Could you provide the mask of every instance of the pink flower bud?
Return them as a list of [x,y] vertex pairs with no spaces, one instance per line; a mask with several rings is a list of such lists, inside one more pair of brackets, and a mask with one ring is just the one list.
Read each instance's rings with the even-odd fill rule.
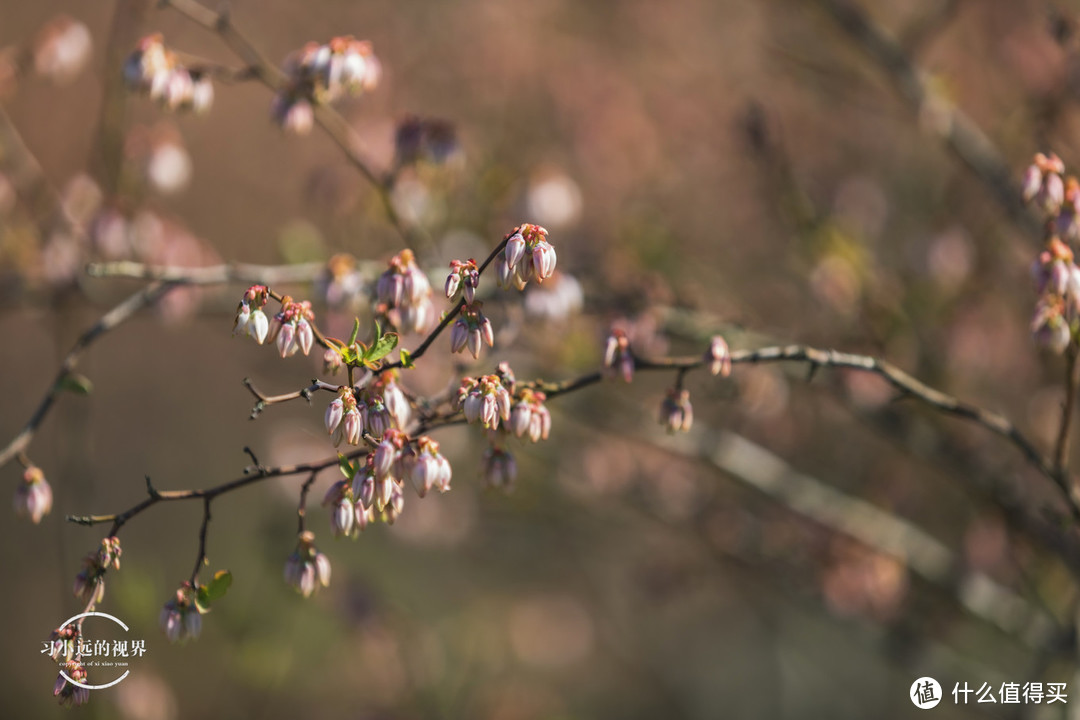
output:
[[481,338],[489,347],[493,347],[494,341],[494,337],[492,324],[488,318],[481,313],[480,316],[480,325],[479,329]]
[[526,247],[526,242],[520,231],[515,233],[508,239],[505,249],[505,263],[507,268],[513,268],[517,266],[524,255]]
[[248,325],[248,333],[261,345],[268,339],[268,335],[270,328],[270,324],[268,318],[262,310],[258,309],[252,311]]
[[390,477],[395,463],[398,458],[398,448],[388,439],[384,439],[378,445],[374,453],[374,469],[376,480],[382,480]]
[[469,328],[464,318],[459,315],[452,326],[451,333],[451,353],[457,353],[466,347],[469,339]]
[[723,337],[715,335],[712,339],[708,350],[705,355],[705,360],[712,375],[719,375],[726,377],[730,375],[732,369],[732,365],[729,348]]
[[27,517],[35,524],[39,524],[45,515],[50,513],[53,503],[53,495],[51,487],[45,478],[43,473],[37,466],[31,466],[24,471],[23,481],[16,489],[13,506],[16,516]]
[[344,413],[343,399],[339,396],[330,403],[325,414],[325,424],[328,434],[332,435],[341,423]]
[[444,289],[445,295],[448,299],[453,299],[460,289],[461,281],[460,275],[455,271],[449,274],[446,280]]
[[358,445],[361,439],[362,431],[362,424],[360,414],[355,408],[346,411],[342,423],[344,430],[344,438],[347,443],[353,445]]
[[467,346],[470,353],[477,360],[482,346],[482,337],[480,329],[477,327],[473,327],[468,330],[467,339]]
[[297,341],[301,350],[305,356],[309,355],[314,343],[314,337],[313,330],[310,324],[305,318],[301,318],[297,323]]
[[277,346],[282,359],[294,354],[298,348],[296,340],[296,327],[291,321],[283,324],[277,339]]

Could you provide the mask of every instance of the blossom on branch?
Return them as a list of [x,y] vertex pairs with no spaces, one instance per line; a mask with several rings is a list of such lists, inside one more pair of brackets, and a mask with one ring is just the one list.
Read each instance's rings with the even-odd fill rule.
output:
[[23,482],[17,486],[14,497],[14,510],[17,516],[29,518],[34,524],[38,524],[51,510],[53,503],[53,495],[52,490],[41,469],[35,466],[31,466],[26,468],[23,474]]

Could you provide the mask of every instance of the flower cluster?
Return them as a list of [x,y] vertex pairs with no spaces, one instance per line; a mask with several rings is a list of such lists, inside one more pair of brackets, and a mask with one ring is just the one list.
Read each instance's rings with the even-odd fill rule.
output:
[[395,134],[395,163],[400,167],[414,164],[422,160],[438,165],[446,163],[457,155],[460,149],[455,128],[451,122],[436,118],[422,118],[410,116],[400,121]]
[[684,389],[673,388],[668,392],[661,405],[659,420],[660,424],[665,426],[669,433],[680,432],[687,432],[691,429],[693,421],[693,412],[689,397],[689,392]]
[[391,428],[402,428],[408,423],[413,409],[397,382],[395,373],[387,372],[358,393],[352,388],[343,386],[338,389],[338,396],[329,404],[324,418],[326,430],[333,438],[335,447],[339,445],[343,438],[349,445],[359,445],[365,431],[376,438],[381,437]]
[[524,306],[527,316],[553,322],[561,322],[581,311],[584,305],[584,294],[580,283],[576,278],[566,273],[556,272],[547,282],[528,288],[525,295]]
[[66,15],[59,15],[44,25],[35,38],[33,49],[34,70],[40,75],[58,84],[64,84],[75,78],[87,64],[92,55],[92,36],[86,25]]
[[381,477],[376,472],[376,453],[368,453],[363,466],[353,478],[351,488],[352,494],[359,506],[367,511],[370,519],[377,517],[391,525],[400,515],[404,507],[404,495],[402,484],[401,448],[404,444],[403,440],[391,437],[388,441],[383,460],[389,467]]
[[619,374],[627,384],[632,382],[635,367],[634,358],[629,339],[625,331],[619,328],[613,328],[606,341],[603,362],[603,366],[607,375]]
[[271,321],[267,340],[276,343],[282,359],[291,356],[299,350],[305,355],[309,355],[314,343],[314,332],[313,327],[314,315],[309,301],[294,301],[287,296],[282,299],[282,308]]
[[315,545],[315,535],[309,531],[300,532],[297,546],[286,562],[284,569],[284,578],[286,583],[293,587],[306,598],[312,595],[320,585],[326,588],[329,584],[331,573],[330,562],[326,555],[320,552]]
[[254,338],[261,346],[266,340],[269,333],[270,323],[263,309],[269,299],[269,292],[267,287],[262,285],[253,285],[247,289],[238,307],[233,331],[234,335],[247,335]]
[[418,495],[422,498],[433,488],[441,492],[449,492],[452,475],[452,469],[449,462],[439,451],[439,443],[426,436],[420,436],[415,442],[415,450],[411,445],[406,448],[406,452],[402,462],[405,472],[413,484]]
[[516,437],[527,437],[533,442],[547,439],[550,433],[551,421],[550,413],[544,404],[546,398],[545,393],[526,388],[519,391],[512,407],[509,427]]
[[170,110],[193,110],[200,113],[207,111],[213,101],[213,85],[206,75],[183,66],[172,51],[166,48],[161,34],[153,34],[142,39],[123,67],[125,80],[132,90],[145,93]]
[[473,303],[476,289],[479,283],[479,274],[477,265],[474,259],[463,261],[455,259],[450,262],[450,272],[447,277],[444,288],[446,297],[452,302],[456,302],[463,297],[467,305]]
[[455,321],[451,330],[451,352],[456,353],[460,352],[467,347],[474,359],[478,358],[483,342],[492,347],[494,343],[494,334],[491,322],[482,312],[482,303],[478,302],[464,306]]
[[400,330],[419,333],[427,329],[434,318],[435,312],[431,297],[432,291],[427,277],[415,262],[415,257],[411,250],[406,249],[397,254],[390,260],[388,269],[379,276],[376,287],[379,314],[387,318],[392,325]]
[[286,59],[283,70],[287,78],[284,88],[275,95],[271,111],[272,117],[282,128],[298,134],[310,132],[314,118],[313,105],[333,102],[347,95],[355,96],[375,89],[381,76],[381,66],[369,42],[357,40],[350,36],[332,38],[327,44],[309,43]]
[[84,704],[89,701],[89,689],[69,682],[64,676],[65,673],[72,680],[78,683],[87,683],[87,673],[82,663],[76,660],[68,660],[63,663],[64,671],[58,675],[54,688],[54,696],[58,698],[61,705],[72,705],[76,706]]
[[509,490],[512,487],[517,475],[517,466],[513,455],[505,449],[492,445],[486,450],[482,459],[482,475],[488,487],[505,489]]
[[1074,253],[1067,241],[1080,239],[1080,229],[1076,220],[1080,215],[1080,184],[1074,176],[1063,179],[1065,168],[1060,158],[1053,154],[1046,156],[1039,152],[1025,174],[1023,181],[1023,199],[1034,204],[1047,215],[1045,246],[1031,267],[1038,297],[1031,323],[1031,331],[1037,343],[1057,353],[1062,353],[1080,334],[1080,270],[1074,262]]
[[171,642],[179,642],[198,638],[202,628],[201,613],[196,602],[196,591],[190,582],[185,582],[176,592],[174,597],[165,604],[160,614],[159,623],[161,628]]
[[88,605],[100,603],[104,595],[105,588],[104,577],[107,570],[110,566],[118,570],[120,566],[121,547],[119,539],[114,536],[104,538],[99,549],[86,555],[82,561],[83,569],[77,574],[73,587],[73,594],[83,602]]
[[363,275],[358,268],[356,258],[347,254],[337,254],[329,259],[325,271],[316,282],[318,295],[329,307],[337,309],[346,309],[354,312],[368,302],[368,286]]
[[513,287],[519,290],[523,290],[530,279],[535,278],[540,284],[554,273],[557,257],[554,248],[547,240],[547,230],[540,226],[526,223],[517,227],[507,236],[505,247],[495,259],[499,286],[506,289]]
[[1038,343],[1058,353],[1063,352],[1072,339],[1080,322],[1080,269],[1075,264],[1072,250],[1056,236],[1048,241],[1045,249],[1033,264],[1032,271],[1039,296],[1031,324],[1032,333]]
[[474,423],[478,421],[486,428],[493,430],[497,429],[501,421],[505,423],[511,421],[511,395],[498,375],[488,375],[477,378],[465,377],[458,391],[458,406],[463,412],[467,422]]
[[326,494],[322,503],[324,507],[330,508],[331,531],[334,537],[346,536],[355,539],[367,526],[373,519],[372,509],[355,500],[352,490],[352,483],[347,480],[340,480],[333,484]]
[[732,368],[732,361],[729,347],[725,339],[720,336],[714,336],[711,341],[708,350],[706,351],[704,360],[712,375],[719,375],[723,377],[727,377],[731,374]]
[[35,466],[31,466],[26,468],[23,474],[23,482],[17,486],[14,498],[14,510],[18,516],[27,517],[35,524],[40,523],[41,519],[51,511],[53,500],[52,490],[41,469]]
[[1047,156],[1042,153],[1036,153],[1032,165],[1026,169],[1022,182],[1022,197],[1025,202],[1032,202],[1049,215],[1053,216],[1057,214],[1065,198],[1065,185],[1063,179],[1065,168],[1063,161],[1055,154]]

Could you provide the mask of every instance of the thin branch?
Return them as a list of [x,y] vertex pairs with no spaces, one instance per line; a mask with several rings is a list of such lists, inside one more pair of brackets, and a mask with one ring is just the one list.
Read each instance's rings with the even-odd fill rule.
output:
[[[346,120],[335,110],[320,104],[316,109],[316,122],[339,148],[349,163],[369,181],[383,204],[388,220],[409,247],[430,256],[433,250],[433,241],[416,226],[405,222],[393,205],[392,192],[394,175],[381,173],[375,169],[372,163],[359,152],[355,132]],[[223,41],[247,66],[247,72],[274,92],[284,85],[286,78],[280,69],[267,59],[249,39],[235,25],[227,12],[216,12],[193,0],[161,0],[161,5],[170,7],[203,27],[220,35]]]
[[[336,456],[318,462],[261,468],[257,474],[246,474],[239,478],[205,489],[194,489],[163,491],[154,490],[148,483],[148,497],[124,511],[115,514],[78,516],[70,515],[66,518],[69,522],[81,525],[90,526],[106,523],[113,523],[109,535],[115,535],[130,520],[158,503],[202,499],[209,501],[219,496],[274,477],[285,477],[302,474],[315,473],[337,465],[340,459]],[[366,455],[369,450],[365,448],[352,451],[345,456],[352,459]]]
[[1063,404],[1059,430],[1054,451],[1054,469],[1059,474],[1065,473],[1068,462],[1070,445],[1070,429],[1075,406],[1075,402],[1078,388],[1080,365],[1077,361],[1080,350],[1075,344],[1070,344],[1066,352],[1065,383],[1065,400]]
[[19,453],[25,451],[56,400],[63,391],[64,380],[74,371],[86,349],[104,334],[114,329],[142,309],[151,305],[174,288],[176,284],[158,281],[148,285],[116,306],[104,315],[78,338],[72,348],[65,357],[53,382],[24,428],[0,453],[0,467],[6,465]]
[[318,474],[317,472],[312,472],[309,478],[303,484],[301,488],[299,501],[297,510],[298,522],[298,534],[305,532],[306,506],[307,496],[312,485],[316,479]]
[[326,264],[317,262],[287,265],[261,265],[241,263],[233,263],[195,268],[172,266],[158,266],[126,261],[105,263],[92,263],[86,266],[86,273],[92,277],[124,278],[165,281],[185,285],[216,285],[234,282],[249,284],[279,285],[312,282],[325,272]]
[[1022,204],[1020,191],[1013,178],[1013,172],[994,144],[966,114],[951,105],[927,84],[925,74],[911,60],[903,47],[878,26],[872,22],[864,11],[846,0],[815,0],[845,34],[883,71],[901,96],[918,116],[934,119],[919,125],[924,131],[938,136],[946,145],[988,188],[1011,220],[1031,235],[1041,236],[1040,225]]
[[199,535],[199,546],[197,559],[191,575],[190,582],[193,587],[198,587],[197,580],[200,570],[207,561],[206,544],[208,526],[211,519],[211,504],[212,498],[208,497],[204,497],[204,501],[203,518]]
[[[465,301],[463,297],[442,319],[417,348],[410,353],[410,360],[414,362],[424,354],[435,340],[456,317],[465,305]],[[482,275],[485,270],[505,247],[511,235],[507,235],[491,252],[478,269],[477,276]],[[380,373],[405,366],[403,362],[399,360],[383,366],[376,372]]]
[[[942,413],[969,420],[1005,438],[1021,452],[1027,461],[1061,490],[1074,517],[1080,519],[1080,511],[1071,491],[1067,471],[1059,472],[1047,457],[1003,415],[960,400],[944,392],[931,387],[904,372],[890,363],[873,357],[817,348],[801,345],[788,345],[733,352],[731,356],[732,363],[804,362],[812,366],[850,369],[879,375],[907,397],[913,398]],[[551,398],[577,390],[602,381],[605,373],[593,372],[568,380],[556,383],[537,381],[532,384]],[[688,370],[700,367],[705,363],[701,357],[669,358],[657,360],[635,358],[635,370]]]
[[313,379],[311,385],[300,390],[275,396],[267,396],[254,387],[250,379],[245,378],[242,382],[257,401],[251,412],[251,419],[255,419],[267,406],[302,398],[310,403],[312,394],[320,390],[335,392],[339,390],[340,386]]

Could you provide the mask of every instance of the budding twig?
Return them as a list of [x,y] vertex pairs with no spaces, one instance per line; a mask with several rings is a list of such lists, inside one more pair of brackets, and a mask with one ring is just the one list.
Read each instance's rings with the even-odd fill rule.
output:
[[[916,399],[937,411],[971,421],[1005,438],[1021,452],[1027,461],[1061,490],[1074,518],[1080,519],[1080,506],[1073,497],[1067,472],[1059,469],[1003,415],[960,400],[918,380],[886,361],[872,357],[799,345],[787,345],[732,352],[730,358],[732,363],[802,362],[821,367],[845,368],[879,375],[906,396]],[[600,372],[592,372],[576,378],[556,383],[536,381],[531,386],[544,392],[549,399],[601,382],[605,375]],[[705,365],[701,357],[656,359],[650,360],[635,357],[635,370],[691,370]]]
[[[342,152],[350,164],[368,180],[382,202],[388,220],[409,248],[415,251],[422,249],[425,255],[432,255],[433,241],[418,227],[405,221],[394,207],[392,193],[395,176],[392,172],[381,173],[357,150],[359,143],[354,130],[340,114],[325,105],[316,107],[315,120]],[[247,65],[247,72],[272,90],[278,90],[284,81],[284,76],[235,25],[227,12],[216,12],[193,0],[162,0],[161,5],[170,7],[200,25],[220,35],[225,44]]]

